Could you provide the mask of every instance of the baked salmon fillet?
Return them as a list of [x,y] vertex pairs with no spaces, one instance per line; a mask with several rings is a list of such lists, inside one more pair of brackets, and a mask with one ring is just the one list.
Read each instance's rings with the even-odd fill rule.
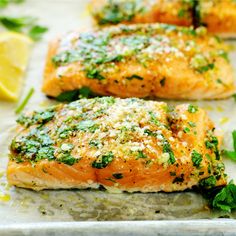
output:
[[225,98],[233,94],[234,90],[233,72],[227,56],[227,48],[225,44],[220,42],[218,38],[208,35],[205,28],[199,28],[195,30],[190,28],[161,24],[142,24],[138,25],[121,25],[83,33],[73,32],[63,37],[52,42],[49,47],[44,75],[43,92],[52,97],[56,97],[64,92],[77,90],[87,86],[93,92],[100,95],[111,95],[124,98],[129,97],[145,97],[149,96],[156,97],[174,99],[216,99]]
[[190,189],[194,186],[209,187],[225,185],[226,181],[224,171],[224,166],[219,153],[219,145],[214,126],[205,111],[192,104],[179,105],[175,107],[169,107],[165,102],[147,101],[136,98],[123,99],[110,97],[89,99],[82,99],[65,105],[61,104],[42,111],[35,111],[27,115],[21,115],[18,120],[17,134],[10,145],[10,160],[8,165],[7,174],[9,183],[16,186],[37,190],[46,189],[92,188],[96,189],[102,186],[111,191],[146,192],[155,192],[162,191],[169,192]]
[[157,22],[162,23],[173,24],[181,26],[188,26],[195,25],[193,26],[205,25],[208,29],[209,32],[227,36],[236,36],[236,0],[156,0],[92,0],[90,3],[90,11],[95,21],[99,25],[108,25],[122,23],[128,24],[141,23],[153,23]]
[[210,32],[220,34],[221,36],[228,37],[235,37],[236,35],[236,1],[234,0],[200,0],[198,5],[197,12],[199,15],[200,24],[206,26]]
[[109,0],[91,0],[89,6],[90,11],[95,21],[99,25],[105,25],[123,23],[129,24],[134,23],[153,23],[157,22],[162,23],[173,24],[183,26],[191,26],[193,23],[193,11],[194,1],[172,0]]

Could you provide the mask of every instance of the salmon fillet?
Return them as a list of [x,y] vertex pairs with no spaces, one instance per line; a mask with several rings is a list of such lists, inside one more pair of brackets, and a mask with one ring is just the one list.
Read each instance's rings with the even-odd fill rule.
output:
[[98,189],[100,185],[111,191],[146,192],[155,192],[162,191],[169,192],[190,189],[194,186],[214,187],[226,184],[223,162],[219,153],[219,142],[216,135],[214,126],[205,111],[192,104],[187,104],[170,107],[165,102],[147,101],[136,98],[123,99],[110,97],[83,99],[64,105],[60,105],[41,111],[35,111],[27,115],[21,115],[18,120],[17,134],[10,145],[10,158],[7,171],[7,176],[9,183],[16,186],[38,190],[44,189],[93,188]]
[[137,0],[92,0],[90,4],[90,10],[95,22],[99,25],[105,25],[123,23],[127,24],[140,23],[153,23],[157,22],[177,25],[182,26],[189,26],[193,25],[196,26],[203,25],[207,26],[209,32],[210,32],[226,36],[235,36],[236,32],[236,4],[235,0],[199,0],[195,1],[189,0],[143,0],[145,1]]
[[200,18],[200,24],[202,24],[206,26],[210,32],[220,34],[225,37],[235,37],[236,35],[236,1],[232,0],[200,0],[199,3],[198,9]]
[[43,92],[52,97],[58,97],[62,92],[78,90],[84,87],[88,87],[95,93],[101,95],[111,95],[124,98],[127,97],[145,97],[149,96],[156,97],[174,99],[214,99],[225,98],[233,94],[234,90],[233,72],[227,56],[227,48],[225,44],[219,41],[219,39],[208,35],[203,27],[195,30],[188,28],[162,24],[142,24],[140,25],[121,25],[83,33],[74,32],[54,41],[50,44],[44,73]]
[[89,7],[91,12],[95,20],[98,25],[103,25],[123,23],[153,23],[157,22],[162,23],[173,24],[183,26],[191,26],[193,23],[193,13],[192,9],[195,1],[169,0],[127,0],[129,1],[121,0],[91,0]]

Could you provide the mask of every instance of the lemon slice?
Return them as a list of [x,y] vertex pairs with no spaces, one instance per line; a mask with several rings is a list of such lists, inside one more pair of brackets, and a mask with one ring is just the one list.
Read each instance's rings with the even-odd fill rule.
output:
[[17,101],[20,92],[23,79],[27,66],[29,59],[30,51],[32,43],[33,44],[32,40],[28,37],[24,35],[17,33],[9,32],[0,33],[0,99],[4,100],[13,101]]

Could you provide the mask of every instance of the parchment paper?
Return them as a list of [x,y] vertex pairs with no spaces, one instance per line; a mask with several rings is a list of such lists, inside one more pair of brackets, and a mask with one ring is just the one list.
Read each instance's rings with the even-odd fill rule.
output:
[[[223,217],[236,217],[235,213],[231,215],[219,212],[212,211],[206,207],[206,202],[202,196],[193,192],[176,193],[168,194],[163,193],[149,194],[143,194],[139,193],[131,194],[111,194],[106,192],[86,190],[50,191],[35,192],[28,190],[20,189],[8,186],[5,175],[6,168],[8,157],[8,147],[14,134],[13,129],[16,117],[15,112],[16,104],[0,102],[0,225],[6,224],[49,221],[47,222],[58,221],[115,220],[144,220],[167,219],[193,219]],[[49,100],[41,93],[42,75],[47,48],[47,44],[49,40],[65,32],[79,28],[87,28],[91,27],[91,21],[86,7],[87,1],[79,0],[28,0],[23,4],[9,7],[4,11],[7,15],[11,14],[16,16],[25,15],[37,16],[41,19],[41,23],[49,27],[49,31],[42,41],[38,43],[34,46],[22,93],[22,99],[27,93],[30,87],[34,87],[36,91],[24,110],[30,110],[45,107],[55,102]],[[231,97],[230,99],[218,101],[212,101],[192,102],[206,109],[218,128],[224,133],[224,141],[223,148],[232,148],[231,131],[236,128],[236,103]],[[229,180],[233,178],[236,183],[236,163],[225,158],[226,172],[229,176]],[[232,62],[236,69],[236,52],[232,52],[230,56]],[[180,102],[166,101],[175,104],[184,102]],[[230,44],[236,44],[231,40]]]

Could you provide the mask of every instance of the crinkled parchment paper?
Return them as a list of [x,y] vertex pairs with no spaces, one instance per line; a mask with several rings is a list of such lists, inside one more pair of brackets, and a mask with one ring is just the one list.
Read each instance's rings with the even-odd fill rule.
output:
[[[16,116],[14,112],[16,107],[15,104],[0,102],[0,224],[11,223],[31,222],[54,221],[115,220],[143,220],[166,219],[188,219],[211,218],[226,216],[225,214],[209,210],[206,206],[206,202],[201,195],[192,192],[176,193],[169,194],[161,193],[143,194],[139,193],[131,194],[112,194],[101,191],[81,190],[55,191],[47,191],[35,192],[28,190],[20,189],[8,186],[5,175],[8,156],[8,147],[12,137]],[[6,13],[14,15],[28,15],[37,16],[41,19],[41,23],[48,26],[50,30],[41,42],[37,43],[33,49],[22,95],[23,98],[27,93],[30,87],[34,87],[36,91],[30,101],[27,105],[26,110],[36,109],[48,106],[53,102],[48,99],[41,93],[42,75],[47,47],[47,42],[56,36],[68,31],[79,28],[90,28],[91,24],[88,12],[86,8],[87,1],[79,0],[46,0],[42,1],[32,0],[27,0],[26,3],[8,8]],[[224,148],[232,148],[231,131],[236,128],[236,102],[231,98],[223,101],[215,101],[193,102],[195,103],[208,111],[209,115],[214,121],[217,127],[223,131],[224,135]],[[230,178],[236,180],[236,164],[225,158],[226,171]],[[236,69],[236,50],[229,55]],[[176,104],[181,102],[167,102]],[[236,214],[229,216],[235,218]]]

